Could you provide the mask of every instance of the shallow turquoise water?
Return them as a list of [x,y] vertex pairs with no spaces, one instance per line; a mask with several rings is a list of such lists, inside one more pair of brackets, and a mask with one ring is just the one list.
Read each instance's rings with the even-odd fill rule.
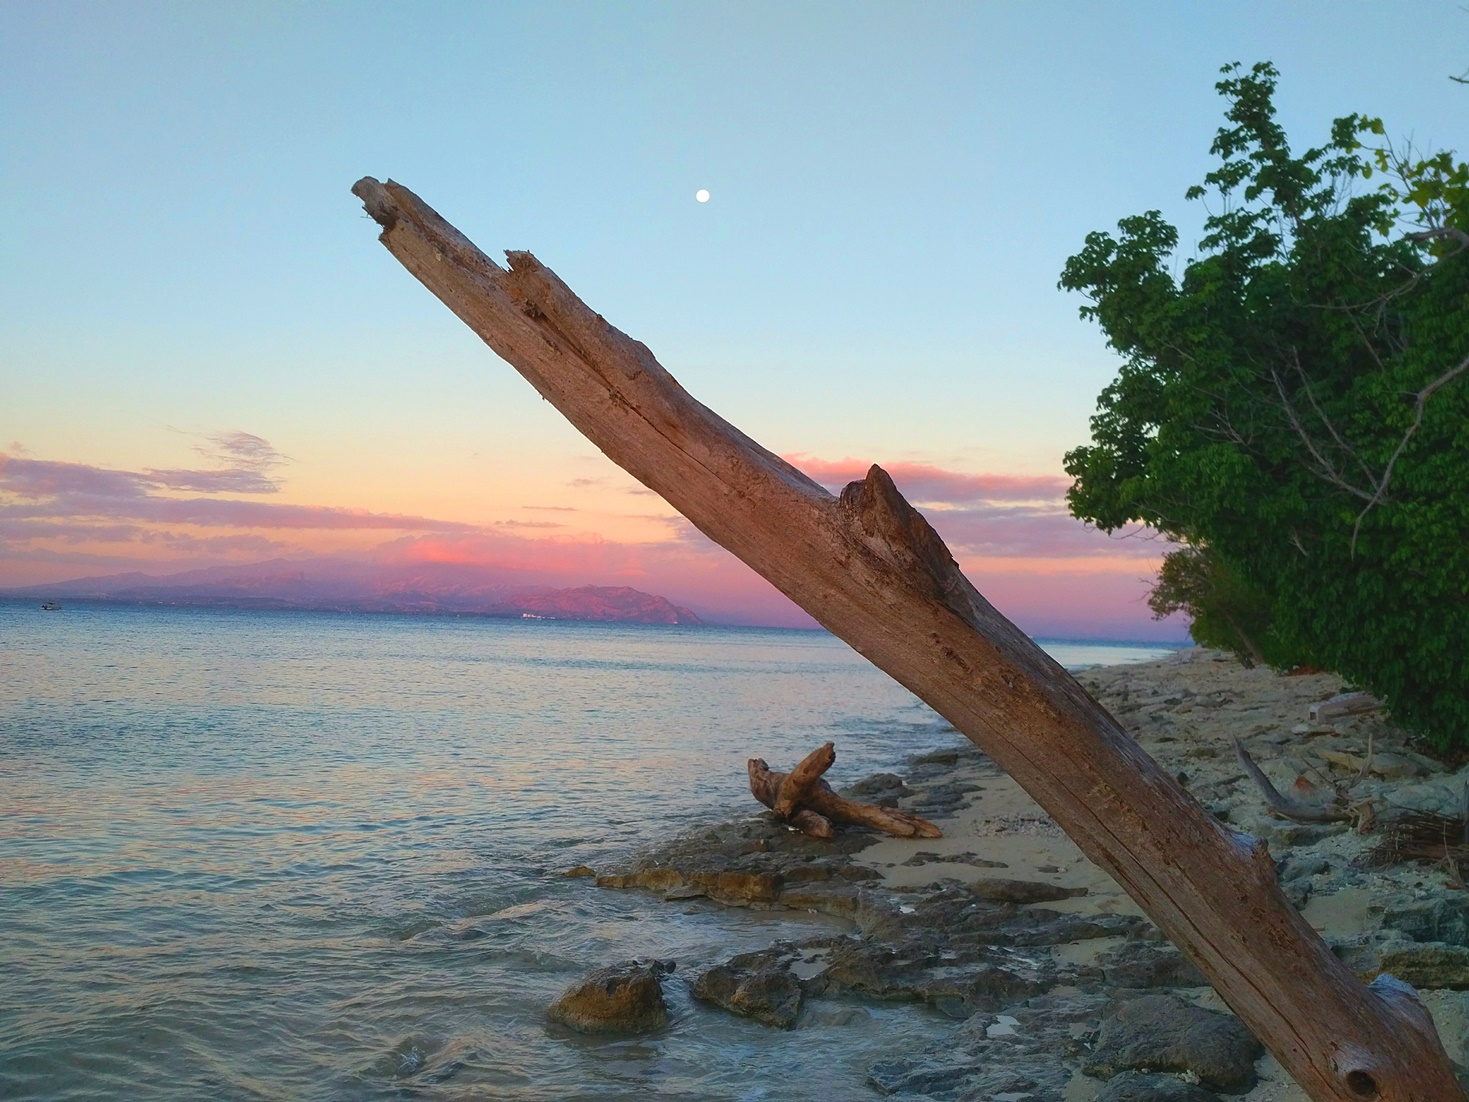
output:
[[[22,1099],[862,1098],[865,1065],[946,1028],[914,1008],[852,1009],[783,1034],[692,1005],[684,977],[727,955],[834,923],[800,916],[716,910],[689,915],[642,894],[600,891],[560,875],[571,864],[597,864],[697,819],[753,807],[744,786],[746,756],[788,763],[829,738],[838,744],[837,784],[959,737],[911,695],[825,633],[75,605],[49,615],[28,604],[0,604],[0,1097]],[[573,978],[606,961],[647,955],[677,958],[671,1029],[653,1038],[608,1041],[582,1038],[546,1026],[542,1009]],[[1052,648],[1063,664],[1134,660],[1157,652]]]

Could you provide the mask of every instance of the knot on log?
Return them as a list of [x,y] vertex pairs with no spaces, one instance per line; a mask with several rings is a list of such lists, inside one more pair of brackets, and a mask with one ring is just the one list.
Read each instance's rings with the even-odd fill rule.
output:
[[755,798],[793,827],[812,837],[828,839],[834,836],[834,824],[859,825],[900,837],[938,838],[943,834],[935,824],[905,811],[849,800],[836,794],[822,777],[835,760],[834,743],[828,742],[809,754],[789,773],[772,771],[764,759],[750,758],[747,764],[751,791]]

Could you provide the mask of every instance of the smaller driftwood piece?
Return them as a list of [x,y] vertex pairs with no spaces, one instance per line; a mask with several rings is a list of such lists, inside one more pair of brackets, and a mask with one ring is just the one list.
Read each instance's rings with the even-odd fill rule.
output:
[[940,829],[930,822],[905,811],[852,800],[837,795],[823,777],[835,760],[834,743],[828,742],[809,754],[789,773],[772,771],[764,759],[750,758],[747,764],[751,791],[755,798],[791,826],[812,837],[828,839],[834,836],[834,824],[862,826],[899,837],[937,838],[942,836]]

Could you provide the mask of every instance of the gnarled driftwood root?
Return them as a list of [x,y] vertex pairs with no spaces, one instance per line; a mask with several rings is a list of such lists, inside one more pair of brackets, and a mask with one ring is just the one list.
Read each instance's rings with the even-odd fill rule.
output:
[[809,754],[789,773],[772,771],[763,759],[751,758],[747,764],[751,793],[762,803],[793,827],[813,837],[825,839],[834,836],[834,824],[863,826],[898,837],[939,838],[942,831],[931,822],[905,811],[851,800],[837,795],[822,776],[835,760],[834,743],[828,742]]

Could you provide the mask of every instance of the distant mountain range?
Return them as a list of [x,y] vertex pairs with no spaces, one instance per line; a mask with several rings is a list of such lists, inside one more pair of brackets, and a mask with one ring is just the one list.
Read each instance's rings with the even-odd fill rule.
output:
[[433,614],[657,624],[701,624],[698,615],[661,597],[626,586],[589,586],[570,588],[511,586],[488,581],[483,569],[447,564],[384,565],[341,560],[306,563],[275,560],[243,567],[213,567],[160,576],[134,572],[3,590],[0,597],[51,600],[92,600],[145,605]]

